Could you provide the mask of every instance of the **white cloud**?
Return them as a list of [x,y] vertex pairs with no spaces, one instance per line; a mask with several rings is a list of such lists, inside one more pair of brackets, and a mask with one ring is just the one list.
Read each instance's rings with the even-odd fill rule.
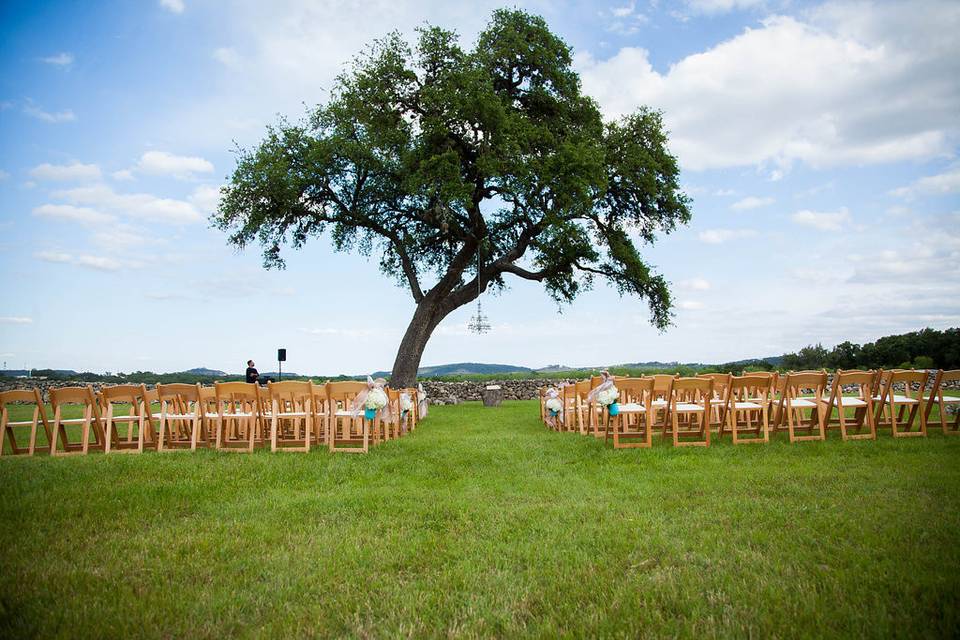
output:
[[733,240],[757,237],[758,231],[751,229],[709,229],[701,232],[697,235],[700,241],[709,244],[721,244]]
[[359,338],[377,335],[379,332],[371,329],[347,328],[321,327],[323,328],[299,328],[301,332],[309,335],[318,336],[344,337],[353,338]]
[[688,7],[695,13],[714,14],[727,13],[736,10],[756,8],[764,6],[767,0],[687,0]]
[[95,207],[138,220],[182,224],[202,221],[203,217],[192,203],[185,201],[159,197],[145,193],[123,194],[117,193],[109,186],[100,184],[53,192],[53,197],[65,200],[71,204]]
[[818,212],[807,210],[798,211],[791,215],[791,219],[796,223],[805,226],[809,226],[822,231],[838,231],[851,224],[851,216],[846,208],[842,208],[835,212]]
[[29,101],[23,107],[23,113],[29,116],[48,123],[59,123],[76,121],[76,117],[72,110],[68,109],[57,112],[50,112],[46,111]]
[[132,171],[128,169],[124,169],[122,170],[118,170],[111,173],[111,177],[115,180],[120,181],[126,181],[135,179]]
[[767,206],[774,203],[775,199],[771,197],[760,197],[748,196],[731,205],[730,209],[737,210],[747,210]]
[[185,4],[183,0],[159,0],[159,4],[162,8],[167,10],[173,13],[178,14],[182,13],[185,9]]
[[69,264],[100,271],[117,271],[126,266],[118,260],[108,257],[85,254],[81,255],[76,255],[68,253],[55,251],[42,251],[35,254],[38,259],[48,262],[63,264]]
[[61,53],[41,58],[40,61],[50,65],[68,68],[73,64],[74,58],[72,54],[67,52],[59,52]]
[[628,46],[604,61],[583,53],[576,57],[585,92],[597,99],[608,118],[631,112],[643,104],[664,110],[666,127],[671,131],[671,147],[687,170],[757,165],[768,168],[772,177],[781,177],[795,161],[818,167],[929,158],[949,154],[960,135],[960,82],[960,56],[956,55],[956,34],[960,26],[960,3],[929,0],[921,3],[830,4],[824,9],[805,12],[804,18],[773,16],[710,49],[682,58],[663,73],[653,68],[647,50]]
[[91,208],[59,204],[44,204],[33,209],[32,214],[37,217],[48,218],[78,222],[85,224],[104,224],[109,223],[115,220],[113,216],[103,213]]
[[685,300],[679,302],[677,306],[681,309],[686,310],[699,310],[704,308],[704,304],[702,302],[693,300]]
[[213,55],[214,59],[218,61],[228,68],[235,69],[241,67],[241,58],[234,48],[227,47],[222,47],[214,50]]
[[114,249],[126,249],[132,247],[144,246],[152,241],[146,236],[131,227],[124,225],[114,225],[110,227],[100,230],[93,234],[92,238],[93,242],[103,247]]
[[697,277],[679,282],[679,286],[684,289],[698,291],[710,290],[712,284],[704,278]]
[[195,189],[188,199],[199,211],[205,214],[212,214],[217,208],[220,197],[220,191],[219,187],[204,185]]
[[955,165],[942,173],[921,178],[906,186],[891,191],[892,195],[909,198],[918,195],[943,195],[960,192],[960,165]]
[[5,316],[0,318],[0,324],[33,324],[33,319],[29,317],[13,316]]
[[634,12],[636,6],[635,2],[631,2],[630,4],[625,6],[619,7],[615,7],[610,10],[612,14],[617,17],[626,17],[630,15]]
[[78,162],[73,162],[69,164],[56,165],[45,163],[39,165],[30,170],[30,176],[37,180],[60,181],[83,180],[92,180],[99,179],[101,175],[100,167],[95,164],[85,164]]
[[0,181],[2,181],[6,180],[10,177],[9,173],[3,170],[0,170]]
[[212,163],[202,157],[181,156],[162,151],[149,151],[142,155],[137,165],[137,170],[146,174],[159,175],[168,175],[182,179],[189,179],[196,173],[209,173],[215,171]]
[[736,195],[736,191],[732,189],[719,189],[715,191],[714,190],[713,195],[715,196],[726,197]]

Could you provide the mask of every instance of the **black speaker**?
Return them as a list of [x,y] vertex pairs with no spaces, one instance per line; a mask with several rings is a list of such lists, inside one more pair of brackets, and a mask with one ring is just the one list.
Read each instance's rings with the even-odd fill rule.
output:
[[286,361],[286,349],[284,348],[279,348],[277,354],[277,359],[281,362]]

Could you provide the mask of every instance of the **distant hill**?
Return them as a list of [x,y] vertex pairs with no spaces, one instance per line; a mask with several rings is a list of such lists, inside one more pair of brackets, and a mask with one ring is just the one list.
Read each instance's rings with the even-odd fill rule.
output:
[[[455,363],[449,364],[419,367],[418,372],[418,377],[433,377],[463,375],[481,375],[515,373],[528,373],[534,370],[530,368],[512,365],[476,363]],[[390,372],[386,371],[379,371],[370,375],[374,377],[388,377]]]
[[214,370],[202,367],[199,367],[180,372],[199,376],[220,377],[228,375],[227,373],[219,370]]

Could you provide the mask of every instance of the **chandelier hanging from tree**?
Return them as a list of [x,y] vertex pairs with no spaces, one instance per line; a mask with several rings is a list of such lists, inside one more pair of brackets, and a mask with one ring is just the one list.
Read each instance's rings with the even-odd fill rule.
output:
[[478,245],[477,256],[477,269],[478,277],[477,279],[478,287],[477,310],[476,315],[472,317],[468,325],[468,330],[479,335],[482,335],[490,331],[491,329],[488,319],[482,312],[482,305],[480,298],[482,291],[481,283],[479,275],[481,272],[481,260],[480,249]]

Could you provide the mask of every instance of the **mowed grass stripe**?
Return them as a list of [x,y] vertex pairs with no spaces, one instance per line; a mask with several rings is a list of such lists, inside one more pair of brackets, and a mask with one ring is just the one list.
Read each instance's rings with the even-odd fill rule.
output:
[[951,637],[960,633],[960,438],[940,436],[895,441],[883,430],[878,441],[842,442],[834,432],[827,442],[789,445],[778,435],[770,445],[731,446],[728,439],[707,449],[674,449],[658,441],[653,450],[613,451],[592,438],[549,432],[538,421],[536,402],[514,402],[492,410],[473,404],[435,408],[414,435],[379,447],[366,456],[271,454],[236,455],[210,452],[0,460],[0,633],[7,635],[194,637],[289,635],[378,636],[772,636]]

